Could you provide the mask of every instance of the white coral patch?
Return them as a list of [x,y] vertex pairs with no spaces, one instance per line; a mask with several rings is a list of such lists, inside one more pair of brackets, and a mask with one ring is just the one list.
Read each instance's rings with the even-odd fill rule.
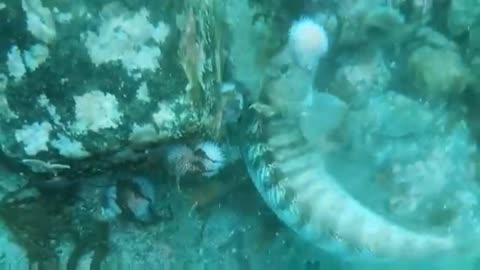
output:
[[123,115],[118,109],[118,102],[115,96],[109,93],[105,93],[98,90],[94,90],[83,95],[74,97],[75,103],[76,122],[74,123],[73,128],[77,133],[84,133],[88,131],[98,132],[102,129],[109,128],[116,128],[121,123],[121,119]]
[[26,14],[27,18],[27,27],[34,37],[46,43],[50,43],[55,39],[56,35],[55,23],[53,18],[52,13],[49,9],[43,6],[41,0],[22,0],[22,7]]
[[17,46],[13,46],[9,51],[7,57],[7,66],[9,73],[9,75],[15,79],[17,81],[18,81],[23,77],[26,72],[26,68],[23,62],[21,52]]
[[129,136],[129,140],[135,143],[146,143],[155,141],[158,137],[157,131],[156,131],[155,127],[151,124],[140,125],[134,124],[131,132]]
[[135,71],[141,71],[146,70],[155,71],[159,66],[159,60],[161,53],[159,46],[169,34],[169,27],[161,21],[156,27],[150,23],[148,11],[144,8],[132,15],[128,12],[123,12],[119,14],[112,14],[106,7],[102,13],[103,21],[99,28],[96,32],[87,32],[84,36],[85,46],[87,47],[90,58],[95,65],[98,65],[112,61],[120,60],[124,67],[131,74]]
[[72,22],[73,16],[72,14],[67,12],[65,13],[59,12],[61,11],[57,8],[53,8],[54,16],[55,14],[55,19],[58,23],[65,24]]
[[75,140],[73,140],[66,136],[62,134],[59,134],[57,139],[53,140],[51,143],[52,146],[59,151],[60,155],[67,157],[67,158],[78,159],[84,158],[89,156],[90,154],[86,151],[81,143]]
[[146,82],[143,82],[137,90],[136,94],[136,98],[141,101],[147,103],[151,101],[151,99],[149,95],[149,90],[147,85]]
[[164,103],[160,103],[158,104],[159,110],[155,113],[153,115],[153,119],[155,124],[160,128],[168,128],[166,129],[172,128],[174,123],[176,119],[175,114],[171,107],[168,104]]
[[30,125],[25,125],[20,129],[15,130],[15,137],[18,143],[24,143],[24,150],[26,154],[32,156],[36,155],[39,151],[48,151],[48,147],[47,144],[49,140],[50,133],[53,128],[50,123],[44,121],[40,123],[36,122]]
[[33,71],[37,68],[43,63],[45,62],[49,55],[49,51],[47,47],[43,45],[39,44],[37,44],[30,47],[29,50],[25,51],[24,52],[23,56],[24,62],[27,68],[31,71]]
[[49,55],[49,52],[47,47],[41,44],[37,44],[30,47],[29,49],[22,52],[16,45],[11,47],[8,53],[7,58],[7,67],[9,71],[9,75],[17,81],[21,80],[25,74],[28,68],[29,71],[33,71],[38,68],[41,64],[45,62]]
[[61,118],[58,114],[54,105],[50,103],[50,101],[46,95],[45,94],[41,94],[37,99],[37,101],[40,107],[45,108],[49,114],[55,124],[63,127],[63,125],[61,122]]

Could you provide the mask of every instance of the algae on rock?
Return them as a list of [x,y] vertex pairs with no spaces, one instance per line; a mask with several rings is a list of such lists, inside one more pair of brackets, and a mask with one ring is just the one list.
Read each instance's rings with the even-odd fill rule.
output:
[[[16,66],[23,67],[26,72],[15,82],[14,70],[10,68],[9,77],[2,92],[3,113],[12,116],[0,118],[0,126],[3,131],[0,141],[4,154],[19,164],[26,159],[36,159],[46,162],[65,164],[73,168],[63,173],[111,167],[116,153],[130,147],[146,149],[146,144],[160,143],[184,137],[212,134],[216,127],[212,119],[217,106],[218,85],[223,76],[223,61],[219,15],[212,12],[220,5],[219,1],[186,1],[176,4],[175,12],[171,12],[167,3],[160,4],[149,1],[117,1],[106,4],[96,5],[82,1],[68,5],[50,1],[22,1],[24,8],[14,1],[7,1],[3,11],[17,15],[5,23],[5,39],[10,41],[0,46],[0,54],[5,56],[14,48],[19,48]],[[183,56],[196,61],[180,61],[177,51],[186,30],[176,23],[179,14],[187,13],[194,2],[197,30],[189,35],[190,40],[202,46],[196,50],[184,51]],[[54,20],[49,24],[54,31],[55,38],[42,39],[32,26],[35,9],[30,8],[32,3],[36,3],[44,14],[50,14]],[[48,51],[47,57],[29,68],[32,58],[27,49],[39,44]],[[200,89],[196,95],[189,95],[188,83]],[[1,57],[0,68],[8,70],[7,63]],[[185,74],[182,67],[186,70],[194,70]],[[25,21],[30,21],[27,29]]]
[[415,50],[408,58],[408,70],[412,83],[421,96],[429,99],[446,98],[450,96],[459,94],[464,91],[469,80],[469,71],[460,55],[456,52],[452,50],[433,48],[426,45]]

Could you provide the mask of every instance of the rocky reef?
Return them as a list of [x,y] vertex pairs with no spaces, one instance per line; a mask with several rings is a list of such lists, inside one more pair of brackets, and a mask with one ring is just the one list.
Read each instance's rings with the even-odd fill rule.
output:
[[[359,203],[384,218],[409,229],[459,236],[470,249],[469,238],[478,240],[478,187],[480,76],[480,0],[306,0],[298,1],[276,0],[180,0],[150,1],[134,0],[102,1],[4,0],[0,2],[0,166],[0,243],[0,265],[9,265],[17,257],[18,265],[51,269],[107,269],[130,264],[140,269],[208,269],[223,268],[242,269],[377,269],[446,269],[462,260],[462,269],[475,269],[477,257],[409,263],[396,261],[380,262],[349,261],[339,255],[314,248],[278,220],[253,187],[237,146],[249,143],[236,128],[246,108],[253,107],[263,115],[278,114],[259,102],[263,99],[289,98],[278,107],[295,106],[294,115],[304,109],[300,128],[305,138],[318,146],[325,161],[325,170]],[[315,57],[306,58],[315,68],[297,69],[301,60],[291,60],[292,24],[303,19],[321,26],[327,46],[317,62]],[[234,126],[235,138],[225,128]]]

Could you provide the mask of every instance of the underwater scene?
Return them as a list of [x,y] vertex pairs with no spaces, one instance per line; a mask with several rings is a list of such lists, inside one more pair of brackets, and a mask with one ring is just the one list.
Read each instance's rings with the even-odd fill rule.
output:
[[0,0],[0,270],[137,270],[271,270],[480,270],[480,17],[480,0],[18,0]]

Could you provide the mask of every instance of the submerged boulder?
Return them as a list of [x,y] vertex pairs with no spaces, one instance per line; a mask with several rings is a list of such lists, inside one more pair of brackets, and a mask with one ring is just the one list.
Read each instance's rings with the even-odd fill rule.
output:
[[115,163],[138,158],[145,144],[159,143],[194,134],[213,132],[216,103],[216,87],[221,70],[214,58],[219,50],[216,39],[214,1],[191,4],[187,1],[173,7],[167,2],[155,3],[147,1],[130,6],[131,1],[96,4],[82,1],[73,3],[58,3],[54,1],[24,0],[20,1],[6,1],[0,15],[6,15],[0,48],[0,125],[2,132],[0,144],[6,156],[33,169],[58,173],[50,164],[61,164],[64,168],[79,167],[107,167]]
[[467,86],[469,78],[469,71],[459,54],[455,51],[446,49],[424,46],[415,50],[408,58],[408,72],[414,86],[421,96],[428,99],[435,98],[444,98],[461,93]]

